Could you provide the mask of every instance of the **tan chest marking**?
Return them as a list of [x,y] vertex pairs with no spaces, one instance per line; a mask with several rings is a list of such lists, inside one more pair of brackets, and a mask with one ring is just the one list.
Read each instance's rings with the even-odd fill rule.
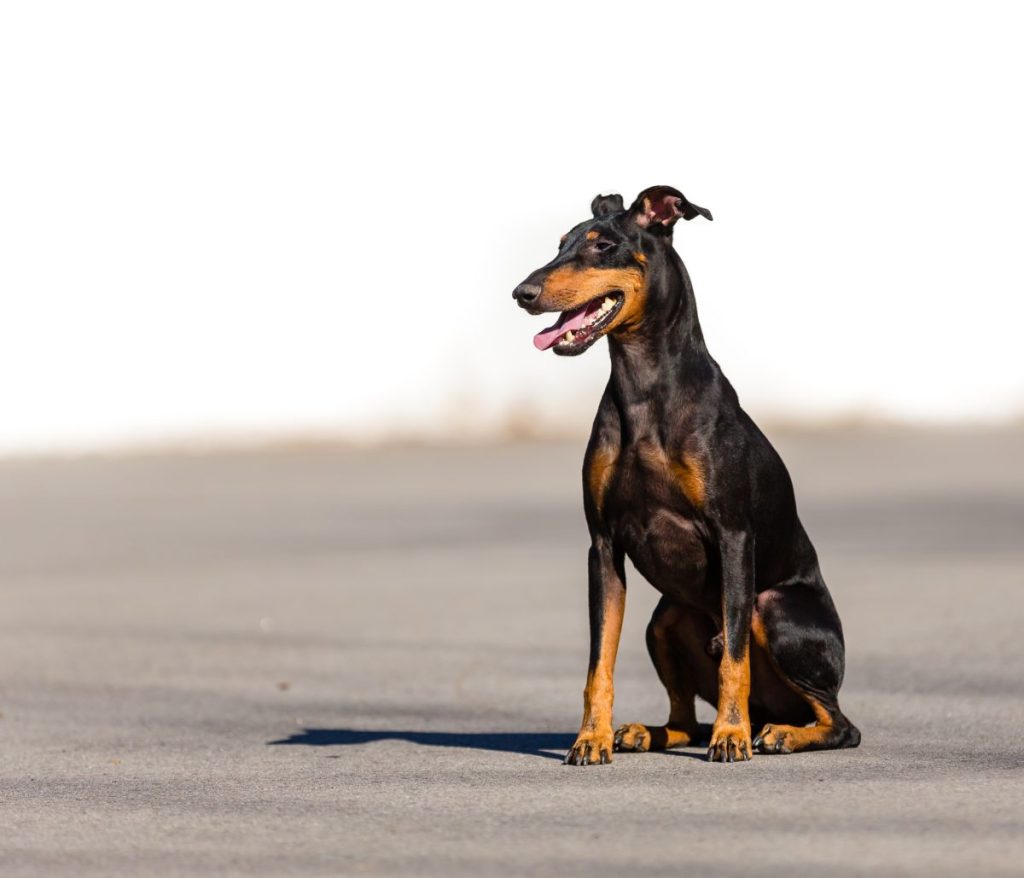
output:
[[641,458],[646,466],[653,470],[665,470],[670,480],[676,485],[691,504],[696,508],[702,508],[706,498],[706,489],[703,466],[695,456],[684,453],[679,460],[669,458],[662,447],[651,443],[640,443],[637,448]]
[[680,488],[689,501],[697,508],[703,507],[706,496],[706,488],[703,467],[698,459],[691,455],[684,454],[680,462],[671,462],[671,468],[674,476]]
[[618,459],[618,453],[612,449],[598,448],[591,457],[587,474],[588,488],[599,515],[603,510],[604,499]]

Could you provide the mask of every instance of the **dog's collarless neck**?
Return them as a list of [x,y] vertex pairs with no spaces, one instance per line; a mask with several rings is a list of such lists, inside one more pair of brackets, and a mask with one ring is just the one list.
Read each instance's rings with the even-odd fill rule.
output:
[[717,367],[708,353],[698,326],[676,327],[674,332],[658,336],[637,333],[627,338],[609,338],[612,395],[627,435],[635,438],[645,436],[655,424],[676,423],[678,418],[665,418],[665,412],[694,407],[714,383]]

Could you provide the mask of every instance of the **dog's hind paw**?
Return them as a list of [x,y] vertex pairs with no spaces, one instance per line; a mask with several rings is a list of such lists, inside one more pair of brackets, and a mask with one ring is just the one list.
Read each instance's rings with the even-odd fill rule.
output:
[[691,732],[669,726],[651,726],[635,723],[621,726],[616,732],[614,741],[615,751],[636,752],[659,751],[671,748],[690,746],[698,737],[697,729]]
[[790,733],[794,728],[790,726],[780,726],[774,727],[770,724],[765,726],[753,741],[753,748],[762,753],[792,753],[794,749]]
[[642,724],[635,723],[620,726],[616,731],[614,737],[614,749],[617,751],[644,752],[650,749],[651,740],[649,728]]

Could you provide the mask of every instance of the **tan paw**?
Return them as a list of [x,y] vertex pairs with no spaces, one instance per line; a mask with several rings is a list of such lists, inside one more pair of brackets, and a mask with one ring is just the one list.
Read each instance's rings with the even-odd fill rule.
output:
[[710,745],[707,755],[708,761],[730,762],[750,760],[753,753],[749,727],[744,725],[720,724],[716,722],[712,732]]
[[645,752],[651,748],[651,734],[647,726],[637,723],[623,725],[615,732],[614,741],[614,749],[618,751]]
[[607,764],[612,761],[613,741],[613,736],[610,728],[605,732],[581,732],[576,741],[565,757],[564,764],[576,765]]
[[691,731],[666,725],[662,726],[649,726],[636,723],[621,726],[615,733],[615,750],[638,752],[657,751],[688,746],[696,740],[698,733],[696,727]]
[[796,748],[796,734],[798,730],[792,726],[766,724],[753,742],[753,747],[762,753],[769,753],[786,754],[794,752]]

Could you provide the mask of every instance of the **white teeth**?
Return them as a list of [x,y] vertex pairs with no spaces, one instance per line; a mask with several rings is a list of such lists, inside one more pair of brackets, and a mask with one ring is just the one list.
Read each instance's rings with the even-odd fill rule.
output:
[[[615,307],[616,301],[612,296],[605,296],[601,305],[597,310],[590,314],[583,325],[583,328],[590,327],[611,310]],[[576,336],[576,333],[572,331],[567,331],[563,336],[560,343],[572,343]]]

